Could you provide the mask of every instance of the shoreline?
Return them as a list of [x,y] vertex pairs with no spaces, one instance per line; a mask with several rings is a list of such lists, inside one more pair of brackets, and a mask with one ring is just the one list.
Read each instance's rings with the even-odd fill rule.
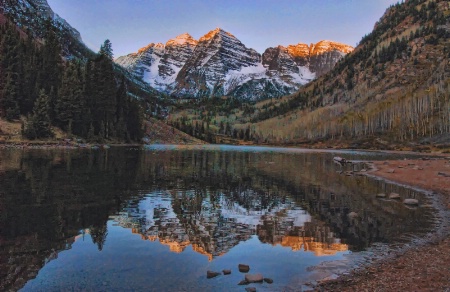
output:
[[450,156],[446,155],[438,158],[429,158],[402,160],[390,160],[371,162],[365,162],[372,168],[364,175],[421,191],[432,197],[433,206],[437,211],[436,226],[432,233],[422,240],[413,242],[400,249],[391,251],[388,255],[374,261],[369,262],[338,276],[336,279],[324,279],[311,288],[316,291],[444,291],[450,289],[450,270],[448,265],[450,258]]

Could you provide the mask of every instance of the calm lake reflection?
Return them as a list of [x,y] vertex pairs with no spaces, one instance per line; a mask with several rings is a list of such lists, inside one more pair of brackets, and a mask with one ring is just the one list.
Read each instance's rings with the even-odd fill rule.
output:
[[[274,280],[273,284],[252,284],[260,291],[298,291],[303,283],[315,278],[309,267],[328,261],[344,259],[347,254],[365,250],[376,242],[389,243],[402,242],[409,236],[423,234],[433,227],[432,209],[425,207],[428,199],[422,194],[363,176],[346,176],[332,160],[335,153],[300,150],[253,147],[202,146],[194,147],[155,146],[144,148],[113,148],[106,150],[28,150],[0,149],[0,290],[50,291],[244,291],[244,286],[237,285],[245,276],[236,269],[239,263],[250,264],[250,273],[260,273]],[[381,192],[398,192],[402,198],[417,197],[423,206],[417,208],[407,208],[400,202],[376,199],[374,195]],[[351,159],[385,159],[383,154],[349,152],[338,154]],[[233,274],[206,280],[206,270],[220,271],[231,268]],[[359,216],[348,216],[353,211]]]

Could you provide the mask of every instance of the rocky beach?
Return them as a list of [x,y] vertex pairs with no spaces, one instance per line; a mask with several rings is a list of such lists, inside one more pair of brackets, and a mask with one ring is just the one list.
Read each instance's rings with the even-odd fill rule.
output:
[[447,155],[439,158],[424,157],[416,160],[375,161],[371,163],[371,170],[366,174],[392,182],[428,191],[435,201],[441,220],[437,231],[430,238],[426,238],[418,245],[395,252],[391,256],[377,261],[365,267],[353,271],[334,280],[320,282],[315,288],[316,291],[450,291],[450,242],[448,220],[448,216],[450,212],[450,159]]

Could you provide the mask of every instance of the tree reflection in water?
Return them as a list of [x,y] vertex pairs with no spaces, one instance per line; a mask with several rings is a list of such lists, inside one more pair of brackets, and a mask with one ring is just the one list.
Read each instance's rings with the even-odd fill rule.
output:
[[[426,232],[433,226],[430,208],[409,209],[397,202],[376,199],[375,194],[381,192],[398,192],[403,198],[415,197],[426,203],[423,194],[361,176],[344,177],[333,162],[331,153],[292,153],[174,149],[158,148],[145,151],[135,148],[113,148],[105,151],[77,150],[0,150],[0,205],[1,211],[0,290],[16,290],[33,278],[46,263],[57,257],[59,251],[70,249],[75,240],[88,233],[100,252],[108,241],[107,221],[111,220],[150,241],[158,241],[178,253],[190,245],[194,251],[206,255],[210,261],[228,252],[240,243],[256,235],[261,243],[289,247],[293,250],[312,251],[316,256],[329,255],[349,249],[353,251],[363,250],[375,242],[393,242],[406,234]],[[347,216],[351,212],[358,213],[356,217]]]

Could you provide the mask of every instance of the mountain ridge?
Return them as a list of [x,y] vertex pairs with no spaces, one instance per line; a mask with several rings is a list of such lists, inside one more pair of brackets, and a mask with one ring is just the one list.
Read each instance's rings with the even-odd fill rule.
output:
[[[215,96],[219,97],[225,95],[237,97],[244,100],[257,100],[290,94],[306,83],[330,70],[338,60],[353,49],[351,46],[331,41],[322,41],[312,45],[300,44],[285,47],[269,48],[262,54],[246,46],[232,34],[220,28],[215,28],[196,40],[186,32],[168,41],[164,44],[158,44],[160,52],[154,52],[155,45],[151,43],[134,53],[119,57],[114,61],[126,69],[154,87],[175,97],[190,98],[198,98]],[[185,50],[182,58],[168,70],[158,62],[162,59],[172,59],[177,57],[177,51],[161,52],[175,43]],[[288,62],[289,66],[281,68],[263,60],[267,57],[279,63]],[[296,52],[295,48],[303,45],[307,49],[307,53],[301,55]],[[282,53],[272,53],[281,49]],[[313,50],[320,47],[322,50]]]

